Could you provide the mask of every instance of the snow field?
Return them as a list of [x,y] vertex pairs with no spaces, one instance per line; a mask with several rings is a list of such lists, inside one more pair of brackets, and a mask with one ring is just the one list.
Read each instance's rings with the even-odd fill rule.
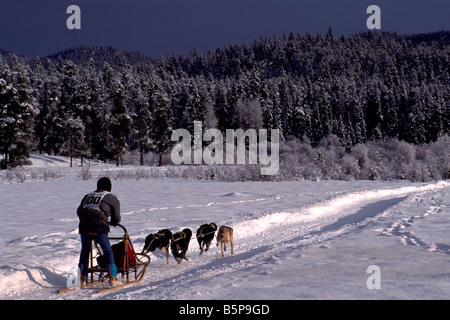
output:
[[[201,224],[212,222],[233,227],[235,231],[235,254],[231,256],[229,246],[224,259],[220,255],[220,248],[213,242],[210,251],[200,256],[197,241],[191,240],[187,256],[191,259],[178,265],[171,255],[170,265],[166,265],[164,254],[155,254],[143,280],[135,286],[101,295],[87,289],[58,296],[55,291],[65,287],[70,269],[77,265],[80,246],[77,228],[78,222],[75,211],[83,195],[95,188],[96,177],[85,182],[76,177],[78,168],[66,169],[62,178],[47,181],[35,180],[24,183],[0,184],[2,222],[0,237],[3,245],[0,251],[0,299],[327,299],[443,299],[450,297],[450,245],[448,236],[450,191],[450,183],[445,181],[425,184],[414,184],[409,182],[337,181],[307,182],[236,182],[173,180],[113,180],[113,191],[121,201],[122,223],[126,226],[137,251],[142,249],[146,235],[168,227],[173,233],[189,226],[194,233]],[[382,289],[370,290],[366,287],[367,267],[372,264],[379,265],[382,273]],[[120,234],[119,230],[113,228],[112,235]]]

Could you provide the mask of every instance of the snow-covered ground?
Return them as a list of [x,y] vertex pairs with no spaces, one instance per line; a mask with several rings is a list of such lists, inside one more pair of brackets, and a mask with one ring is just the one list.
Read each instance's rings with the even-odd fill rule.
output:
[[[177,265],[172,256],[168,266],[162,253],[155,254],[144,278],[139,284],[108,293],[98,294],[89,289],[60,294],[55,291],[66,287],[66,281],[73,267],[77,265],[80,246],[77,229],[78,221],[75,211],[83,195],[94,189],[97,178],[106,165],[91,166],[92,180],[82,181],[79,167],[68,168],[67,159],[57,157],[33,156],[33,168],[60,170],[60,177],[45,179],[35,172],[22,183],[0,180],[0,299],[254,299],[450,299],[450,181],[420,184],[403,181],[395,182],[360,181],[238,182],[162,179],[131,179],[113,180],[113,191],[122,203],[122,224],[126,226],[136,249],[141,251],[147,234],[166,228],[175,232],[189,226],[194,232],[201,224],[213,222],[233,227],[235,231],[235,254],[222,258],[214,240],[211,250],[200,256],[196,240],[191,240],[188,255],[190,260]],[[369,266],[378,266],[380,289],[369,289],[367,285],[377,275],[370,272]],[[112,235],[122,235],[119,229],[112,229]]]

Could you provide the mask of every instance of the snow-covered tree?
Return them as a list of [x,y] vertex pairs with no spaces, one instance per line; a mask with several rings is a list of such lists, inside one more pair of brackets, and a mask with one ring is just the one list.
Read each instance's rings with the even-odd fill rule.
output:
[[262,112],[260,103],[256,100],[249,101],[247,100],[239,100],[235,107],[235,115],[234,122],[236,127],[244,130],[253,129],[257,130],[262,128],[263,124]]
[[140,165],[144,165],[144,154],[150,150],[151,143],[150,138],[150,134],[152,118],[152,114],[149,108],[149,102],[146,93],[147,89],[147,85],[143,84],[138,89],[137,87],[136,95],[133,100],[134,107],[132,112],[133,132],[136,147],[139,151],[140,159]]
[[3,169],[11,168],[24,163],[29,158],[30,144],[30,138],[33,122],[33,118],[37,112],[33,95],[33,91],[30,85],[29,72],[29,67],[20,62],[14,55],[12,58],[13,63],[10,70],[8,65],[0,60],[0,151],[3,156],[0,167]]
[[157,154],[159,158],[158,165],[162,166],[162,158],[165,153],[169,151],[171,145],[172,123],[172,117],[170,107],[170,100],[168,95],[160,83],[157,81],[151,85],[149,91],[149,106],[152,117],[152,123],[150,132],[151,150]]
[[40,80],[43,82],[40,87],[41,89],[38,93],[37,100],[40,110],[35,119],[34,131],[37,141],[37,148],[40,153],[54,154],[59,151],[59,147],[62,143],[62,137],[58,135],[58,107],[61,94],[59,82],[59,75],[53,63],[47,58],[46,65],[46,73],[40,69],[42,73],[39,74]]
[[110,125],[112,136],[114,140],[115,152],[116,166],[123,165],[123,156],[127,143],[127,138],[131,131],[131,127],[132,121],[131,117],[128,111],[127,102],[125,98],[125,89],[119,79],[113,82],[111,94],[112,103],[111,116],[111,121]]
[[59,102],[59,112],[58,117],[59,133],[64,139],[60,148],[60,153],[69,155],[71,159],[71,167],[73,157],[81,157],[82,159],[90,156],[90,151],[85,140],[85,133],[89,110],[88,99],[86,87],[79,77],[78,69],[74,63],[70,60],[64,60],[61,67],[62,71],[61,96]]

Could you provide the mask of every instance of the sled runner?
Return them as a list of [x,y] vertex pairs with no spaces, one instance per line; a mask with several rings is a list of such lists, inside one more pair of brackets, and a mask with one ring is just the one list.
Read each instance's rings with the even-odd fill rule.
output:
[[[128,233],[126,229],[123,225],[119,224],[117,225],[124,230],[124,235],[121,237],[109,237],[110,240],[120,240],[116,243],[111,245],[114,254],[114,258],[118,273],[117,274],[117,278],[122,281],[122,285],[106,288],[97,292],[100,293],[111,291],[138,283],[143,277],[150,262],[150,258],[147,254],[139,253],[135,251]],[[102,283],[107,280],[106,259],[95,240],[91,244],[91,248],[87,277],[87,282],[79,287],[84,288]],[[74,290],[77,286],[59,290],[58,293],[62,293]]]

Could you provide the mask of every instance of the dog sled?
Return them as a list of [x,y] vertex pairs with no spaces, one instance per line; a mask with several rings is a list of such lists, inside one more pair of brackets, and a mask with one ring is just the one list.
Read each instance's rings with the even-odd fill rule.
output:
[[[110,243],[113,250],[115,263],[118,270],[117,277],[123,284],[117,286],[105,288],[98,291],[98,293],[104,293],[135,284],[141,281],[145,274],[147,268],[150,262],[150,256],[143,253],[139,253],[135,251],[128,233],[126,229],[123,225],[119,224],[117,226],[123,229],[124,235],[121,237],[109,237],[110,240],[119,241],[116,243]],[[93,240],[91,245],[87,277],[87,282],[79,287],[84,288],[101,284],[107,281],[106,257],[103,254],[98,244]],[[75,289],[78,287],[76,286],[59,290],[58,293],[64,293]]]

